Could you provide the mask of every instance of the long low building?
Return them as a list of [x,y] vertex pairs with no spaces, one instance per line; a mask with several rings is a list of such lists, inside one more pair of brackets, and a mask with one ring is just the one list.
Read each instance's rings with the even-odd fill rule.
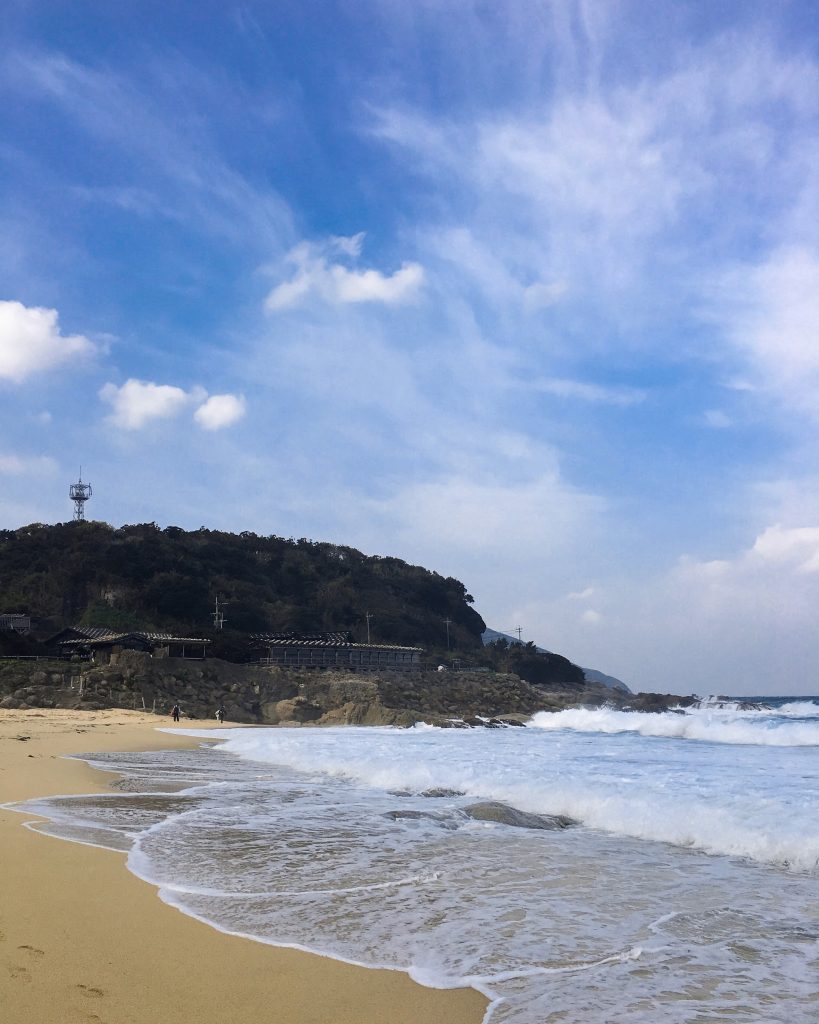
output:
[[174,657],[198,660],[205,659],[211,640],[192,637],[179,637],[168,634],[137,631],[115,631],[105,627],[86,627],[78,626],[65,629],[48,640],[46,645],[58,652],[63,657],[79,656],[104,662],[110,659],[111,654],[123,650],[133,650],[148,653],[155,657]]
[[299,669],[343,669],[362,672],[383,670],[420,671],[423,649],[419,647],[394,645],[357,643],[353,641],[350,634],[345,632],[313,633],[288,632],[253,634],[250,639],[250,649],[255,660],[263,664]]
[[12,631],[17,633],[26,634],[31,632],[31,619],[29,615],[20,613],[2,613],[0,616],[0,631]]

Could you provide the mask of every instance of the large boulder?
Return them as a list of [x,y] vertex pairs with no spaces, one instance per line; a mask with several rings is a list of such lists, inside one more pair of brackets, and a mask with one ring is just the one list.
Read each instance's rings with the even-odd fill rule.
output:
[[464,814],[475,820],[494,822],[520,828],[544,830],[561,830],[577,823],[570,818],[560,815],[543,815],[523,812],[501,802],[487,801],[474,804],[464,808]]
[[274,707],[274,714],[276,722],[288,722],[305,723],[316,722],[324,713],[322,708],[303,697],[295,697],[277,702]]

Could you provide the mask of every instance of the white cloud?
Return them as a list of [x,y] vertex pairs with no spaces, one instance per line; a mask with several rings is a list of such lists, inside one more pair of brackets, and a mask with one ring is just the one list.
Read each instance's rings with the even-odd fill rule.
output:
[[578,614],[577,600],[587,597],[587,590],[554,600],[535,594],[516,605],[511,618],[522,623],[536,642],[562,653],[581,664],[596,664],[637,688],[676,693],[790,694],[815,693],[819,646],[819,635],[815,627],[815,611],[819,603],[819,526],[765,526],[745,549],[727,557],[707,559],[680,558],[670,568],[646,575],[633,575],[621,569],[594,588],[594,606]]
[[132,378],[120,387],[108,382],[99,392],[99,397],[113,408],[109,419],[115,426],[128,430],[138,430],[153,420],[174,418],[193,402],[201,402],[207,394],[199,388],[188,392],[178,387],[137,380]]
[[123,430],[139,430],[153,421],[173,419],[192,406],[197,406],[193,415],[195,421],[203,430],[214,431],[230,426],[240,420],[246,414],[246,401],[244,395],[224,394],[208,396],[203,388],[195,387],[187,391],[177,386],[160,384],[131,378],[119,387],[112,383],[105,384],[99,393],[100,399],[110,405],[112,410],[108,420]]
[[384,550],[399,552],[405,557],[469,581],[470,591],[481,595],[479,607],[484,614],[496,614],[495,622],[514,618],[521,601],[521,591],[542,593],[545,586],[559,585],[565,578],[565,562],[584,563],[584,546],[593,547],[604,516],[604,503],[596,496],[579,491],[566,484],[554,468],[533,477],[521,467],[508,468],[485,456],[479,465],[464,467],[468,472],[454,470],[460,458],[453,460],[453,472],[438,479],[407,483],[386,500],[358,502],[350,511],[350,534],[354,537],[365,525],[370,544],[378,536]]
[[733,421],[723,410],[717,409],[710,409],[703,412],[702,422],[707,426],[714,429],[728,429],[733,425]]
[[194,420],[204,429],[210,431],[218,430],[231,425],[243,418],[246,412],[246,402],[243,395],[223,394],[210,396],[194,413]]
[[[779,230],[815,234],[817,195],[816,64],[797,55],[789,59],[765,37],[751,31],[726,33],[693,50],[671,45],[666,71],[618,78],[617,87],[601,88],[592,74],[580,76],[575,89],[558,89],[554,103],[544,103],[541,89],[532,100],[452,120],[398,107],[375,109],[371,132],[412,157],[414,170],[427,175],[436,193],[447,190],[444,221],[425,230],[446,240],[468,235],[470,251],[462,262],[463,245],[450,261],[464,276],[471,276],[481,295],[499,295],[511,279],[523,293],[524,309],[558,307],[580,322],[602,308],[606,325],[641,325],[672,310],[677,317],[689,316],[704,279],[718,273],[731,252],[748,251],[748,244],[776,244]],[[617,346],[666,345],[666,333],[620,330]],[[573,329],[572,344],[597,349],[611,342],[612,331],[587,330]],[[604,41],[585,24],[588,37],[575,55],[597,49]],[[796,222],[790,213],[797,205],[801,214]]]
[[529,386],[534,390],[564,398],[577,399],[594,403],[628,406],[640,403],[645,400],[646,394],[643,390],[634,388],[604,386],[563,378],[552,377],[535,380]]
[[57,462],[49,456],[37,456],[31,457],[0,453],[0,474],[11,475],[22,475],[49,476],[54,474],[57,469]]
[[808,527],[786,528],[778,524],[766,529],[756,540],[748,558],[763,563],[775,563],[784,568],[790,567],[797,572],[802,573],[819,572],[819,527]]
[[38,307],[27,307],[16,301],[0,301],[0,379],[5,378],[18,383],[34,374],[49,370],[63,363],[90,355],[95,351],[95,346],[83,335],[64,336],[60,333],[57,310]]
[[569,292],[569,284],[565,281],[555,281],[553,282],[539,282],[526,286],[524,290],[524,308],[531,312],[536,310],[553,307]]
[[424,281],[424,269],[415,262],[406,262],[391,275],[372,269],[351,269],[339,262],[332,262],[333,258],[357,259],[360,255],[363,233],[350,237],[333,237],[323,247],[304,242],[297,246],[288,254],[287,261],[296,267],[295,276],[279,284],[268,294],[265,305],[268,310],[277,311],[297,306],[311,295],[315,295],[325,302],[335,304],[379,302],[390,305],[414,301]]
[[448,182],[453,192],[452,212],[458,216],[467,197],[475,249],[484,247],[505,271],[519,277],[524,309],[549,308],[567,298],[588,302],[588,293],[622,292],[626,285],[641,287],[638,275],[658,234],[675,224],[686,201],[706,181],[685,141],[684,133],[659,101],[636,90],[611,101],[592,95],[581,99],[563,98],[544,117],[541,109],[457,124],[444,124],[389,110],[380,112],[375,134],[406,148],[433,177]]
[[713,292],[711,316],[723,329],[728,339],[748,363],[755,389],[815,415],[819,415],[819,253],[802,246],[780,248],[756,265],[738,267],[723,275]]

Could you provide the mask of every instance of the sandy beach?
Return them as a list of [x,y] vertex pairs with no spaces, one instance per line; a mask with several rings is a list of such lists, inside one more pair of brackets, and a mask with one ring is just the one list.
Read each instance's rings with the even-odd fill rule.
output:
[[[482,1019],[486,1000],[473,990],[437,991],[417,985],[400,972],[359,969],[324,958],[224,935],[161,903],[155,889],[127,872],[123,855],[41,835],[23,826],[28,817],[0,808],[0,1003],[4,1024],[71,1024],[78,1021],[105,1024],[145,1024],[189,1022],[218,1024],[280,1022],[296,1024],[416,1024],[445,1021],[449,1024],[475,1024]],[[155,732],[165,719],[127,711],[0,711],[0,804],[46,795],[104,792],[107,775],[61,755],[92,752],[161,749],[196,741]]]

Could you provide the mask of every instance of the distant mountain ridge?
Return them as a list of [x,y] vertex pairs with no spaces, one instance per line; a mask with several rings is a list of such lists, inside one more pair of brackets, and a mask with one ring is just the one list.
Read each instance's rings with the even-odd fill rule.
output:
[[[629,694],[633,692],[622,680],[594,669],[582,668],[586,678],[589,682],[598,683],[617,691]],[[501,638],[512,644],[522,644],[518,637],[487,627],[482,634],[482,640],[485,646]],[[536,650],[540,653],[547,654],[553,653],[542,647],[535,645]]]

